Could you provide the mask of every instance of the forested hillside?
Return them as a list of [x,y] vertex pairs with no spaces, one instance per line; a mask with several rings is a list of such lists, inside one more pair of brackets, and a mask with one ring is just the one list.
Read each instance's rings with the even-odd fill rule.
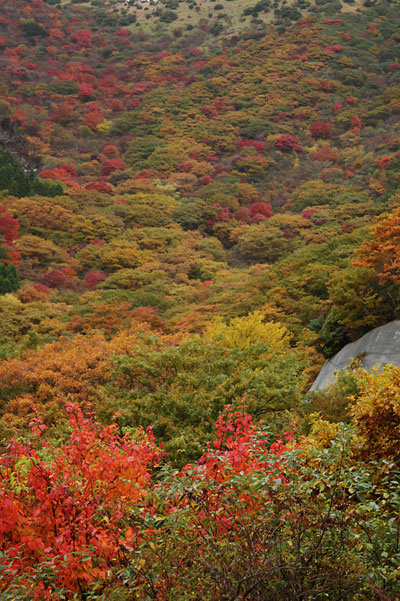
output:
[[390,367],[381,375],[352,370],[326,392],[307,393],[325,359],[375,327],[400,317],[400,3],[396,1],[165,0],[147,2],[10,0],[0,4],[0,437],[0,598],[5,601],[78,600],[239,601],[394,601],[400,598],[400,496],[399,492],[400,370]]

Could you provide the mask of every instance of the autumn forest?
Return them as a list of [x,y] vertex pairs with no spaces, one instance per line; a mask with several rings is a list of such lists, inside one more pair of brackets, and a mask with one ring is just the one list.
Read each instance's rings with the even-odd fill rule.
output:
[[397,601],[400,597],[400,368],[388,365],[382,372],[362,370],[356,361],[326,389],[308,392],[326,359],[367,332],[400,317],[400,3],[396,0],[0,0],[0,601]]

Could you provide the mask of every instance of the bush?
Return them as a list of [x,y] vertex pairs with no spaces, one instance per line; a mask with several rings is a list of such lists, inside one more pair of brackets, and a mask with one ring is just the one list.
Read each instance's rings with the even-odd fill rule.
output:
[[178,19],[178,17],[177,13],[171,10],[166,10],[160,15],[159,19],[161,22],[170,23]]
[[395,460],[397,464],[400,460],[400,368],[392,365],[387,365],[381,374],[364,372],[360,375],[359,382],[361,392],[351,410],[352,419],[358,430],[361,443],[362,454],[369,459],[373,458],[380,461],[384,459]]
[[316,121],[310,125],[309,131],[314,139],[328,139],[332,137],[332,124],[321,121]]
[[35,21],[27,21],[20,24],[20,27],[23,33],[29,38],[42,37],[46,37],[50,34],[39,24]]

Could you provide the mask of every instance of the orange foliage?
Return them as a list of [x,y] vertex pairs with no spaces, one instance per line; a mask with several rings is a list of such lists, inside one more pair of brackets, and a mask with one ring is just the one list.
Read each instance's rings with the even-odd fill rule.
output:
[[353,261],[354,265],[358,266],[371,268],[377,272],[380,282],[383,284],[389,281],[400,283],[400,207],[391,214],[382,216],[377,223],[372,229],[372,239],[365,242],[357,252],[360,258]]

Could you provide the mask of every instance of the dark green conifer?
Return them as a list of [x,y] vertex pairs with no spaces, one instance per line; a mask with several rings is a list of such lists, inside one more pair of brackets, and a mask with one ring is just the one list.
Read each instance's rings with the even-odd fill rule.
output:
[[63,189],[61,184],[49,181],[44,181],[37,178],[32,170],[27,175],[22,169],[12,155],[7,151],[0,151],[0,191],[7,190],[9,194],[18,197],[31,196],[29,195],[38,194],[43,196],[52,197],[63,194]]
[[8,262],[8,253],[6,248],[1,244],[4,242],[4,238],[0,234],[0,295],[1,295],[18,290],[20,286],[20,282],[18,274],[15,265],[12,263]]

